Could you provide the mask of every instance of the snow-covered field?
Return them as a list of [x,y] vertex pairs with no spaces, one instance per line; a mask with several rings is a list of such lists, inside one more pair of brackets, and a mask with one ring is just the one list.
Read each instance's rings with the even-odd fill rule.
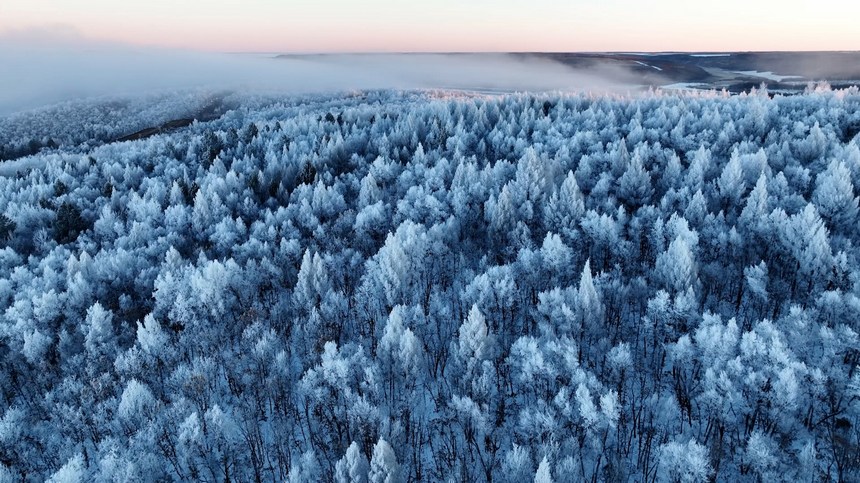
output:
[[662,71],[663,70],[659,67],[647,64],[639,61],[635,61],[635,63],[636,63],[643,66],[652,68],[658,71]]
[[632,97],[612,96],[363,91],[340,95],[217,97],[225,112],[217,118],[139,140],[116,142],[121,136],[203,110],[214,98],[64,104],[2,120],[0,151],[27,169],[0,165],[0,481],[247,481],[336,482],[493,481],[731,482],[860,480],[860,237],[857,189],[860,184],[860,91],[820,89],[792,97],[660,90]]
[[673,90],[686,90],[701,89],[707,87],[705,84],[700,83],[686,82],[681,83],[675,83],[661,86],[662,89]]
[[789,75],[777,75],[772,72],[768,71],[764,72],[756,71],[735,71],[735,73],[740,74],[746,76],[756,77],[774,81],[779,82],[790,79],[798,79],[802,78],[801,76]]

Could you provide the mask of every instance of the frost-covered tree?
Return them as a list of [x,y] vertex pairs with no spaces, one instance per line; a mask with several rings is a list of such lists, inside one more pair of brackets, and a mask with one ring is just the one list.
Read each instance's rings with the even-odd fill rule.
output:
[[706,447],[694,441],[690,441],[685,444],[678,443],[673,441],[660,446],[660,455],[657,480],[662,482],[681,483],[696,483],[709,481],[714,471],[710,465]]
[[696,268],[694,255],[686,239],[679,236],[672,241],[666,251],[662,253],[658,256],[656,261],[655,272],[665,285],[666,288],[676,292],[682,292],[693,285],[696,279]]
[[368,483],[400,483],[402,480],[400,472],[400,467],[393,449],[384,439],[380,439],[378,443],[374,446],[373,454],[370,463],[370,468],[368,478]]
[[624,173],[618,180],[618,197],[628,206],[634,209],[649,202],[654,191],[652,184],[652,180],[650,175],[644,166],[640,154],[637,152],[633,157]]
[[[413,91],[291,96],[177,95],[119,102],[85,101],[0,118],[0,156],[29,155],[0,165],[0,480],[21,481],[631,481],[854,481],[860,478],[858,420],[858,259],[857,222],[860,155],[856,138],[858,90],[818,87],[800,95],[651,92],[628,96],[511,94],[488,96]],[[115,142],[120,137],[222,102],[231,108],[220,116],[142,138]]]
[[338,483],[366,483],[368,480],[369,465],[366,458],[361,452],[356,442],[352,442],[343,458],[337,462],[335,473],[335,481]]
[[746,187],[740,156],[738,152],[734,151],[729,161],[725,166],[718,180],[718,185],[721,196],[726,204],[723,206],[733,206],[738,203],[745,191]]
[[850,232],[854,230],[858,211],[858,199],[855,195],[850,173],[843,163],[833,160],[826,170],[818,175],[816,179],[816,185],[812,200],[820,214],[829,221],[831,229],[843,232]]

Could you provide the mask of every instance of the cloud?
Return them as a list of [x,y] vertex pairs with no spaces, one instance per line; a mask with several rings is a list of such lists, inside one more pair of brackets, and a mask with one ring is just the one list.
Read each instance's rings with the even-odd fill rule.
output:
[[29,47],[33,48],[66,45],[76,45],[81,46],[87,44],[94,44],[98,42],[86,38],[81,32],[71,25],[65,24],[49,24],[40,26],[17,29],[7,29],[0,32],[0,48],[17,46],[22,47]]
[[432,88],[515,91],[577,90],[604,91],[636,89],[638,81],[636,76],[623,68],[606,66],[584,69],[576,69],[543,58],[500,54],[391,54],[291,56],[220,54],[142,47],[89,39],[68,26],[57,25],[39,28],[0,33],[0,65],[5,66],[0,76],[0,115],[68,100],[104,96],[125,96],[193,89],[229,90],[257,92],[302,93],[394,88],[399,89]]

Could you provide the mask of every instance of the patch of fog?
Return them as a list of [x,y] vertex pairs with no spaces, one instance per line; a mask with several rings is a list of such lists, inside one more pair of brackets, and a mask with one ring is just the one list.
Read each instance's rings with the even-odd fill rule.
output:
[[71,100],[110,96],[136,96],[192,89],[225,90],[246,93],[287,94],[329,93],[356,90],[453,88],[467,90],[513,91],[554,91],[603,93],[626,92],[641,88],[641,76],[628,69],[609,63],[587,68],[576,68],[548,59],[535,56],[495,54],[389,54],[278,56],[271,54],[217,54],[139,47],[90,41],[63,33],[59,38],[52,38],[50,30],[29,35],[0,34],[0,60],[4,73],[0,78],[0,116]]
[[766,71],[764,72],[751,70],[753,71],[732,71],[739,74],[752,77],[756,77],[774,81],[777,82],[781,82],[788,79],[801,79],[803,76],[791,75],[779,75],[772,73],[774,72]]

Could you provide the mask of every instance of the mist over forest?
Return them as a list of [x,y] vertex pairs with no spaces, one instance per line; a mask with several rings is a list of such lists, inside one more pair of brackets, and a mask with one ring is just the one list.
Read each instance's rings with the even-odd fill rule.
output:
[[238,92],[244,94],[300,94],[388,89],[450,89],[498,92],[533,91],[559,91],[624,92],[642,89],[644,85],[631,68],[611,64],[576,67],[534,55],[511,55],[502,53],[422,54],[348,54],[304,55],[203,53],[187,50],[135,46],[112,42],[94,41],[61,29],[57,31],[31,31],[0,35],[0,63],[10,75],[0,76],[0,116],[82,99],[130,98],[178,92]]

